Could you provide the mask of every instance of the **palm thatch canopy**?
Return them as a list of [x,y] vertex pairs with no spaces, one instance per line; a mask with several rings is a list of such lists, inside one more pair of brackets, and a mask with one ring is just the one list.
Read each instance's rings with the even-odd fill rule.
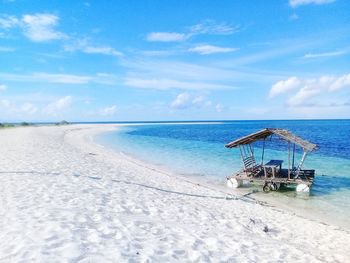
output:
[[239,147],[237,146],[243,145],[250,144],[256,141],[265,139],[266,138],[272,135],[276,135],[284,140],[295,144],[298,145],[308,152],[312,151],[317,148],[317,145],[309,142],[293,134],[287,130],[283,129],[269,128],[267,128],[251,134],[240,138],[236,140],[225,145],[225,147],[230,148]]

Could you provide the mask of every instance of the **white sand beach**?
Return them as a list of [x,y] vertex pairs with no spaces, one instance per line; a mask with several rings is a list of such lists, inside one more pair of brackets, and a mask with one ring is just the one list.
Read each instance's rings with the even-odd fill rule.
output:
[[166,173],[142,162],[95,144],[92,139],[95,134],[117,128],[117,125],[69,125],[65,126],[24,127],[0,129],[0,262],[350,262],[350,230],[304,218],[287,211],[264,205],[249,198],[237,195],[227,196],[229,189],[212,186],[173,174]]

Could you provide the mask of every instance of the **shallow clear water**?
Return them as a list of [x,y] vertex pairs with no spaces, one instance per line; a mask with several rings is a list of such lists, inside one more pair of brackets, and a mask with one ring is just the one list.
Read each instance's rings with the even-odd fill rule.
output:
[[[118,131],[104,134],[97,137],[98,142],[154,164],[166,167],[178,173],[190,176],[203,176],[209,179],[223,182],[228,175],[241,168],[239,149],[228,149],[224,147],[225,144],[237,138],[267,127],[285,128],[306,139],[318,145],[319,149],[309,155],[303,167],[316,170],[316,176],[310,197],[297,197],[294,191],[287,191],[269,194],[269,198],[278,196],[278,199],[285,203],[309,212],[313,212],[337,219],[343,225],[350,225],[348,218],[350,214],[350,120],[309,120],[307,121],[237,121],[217,123],[193,124],[151,124],[136,126],[127,126]],[[285,168],[288,164],[288,152],[287,144],[281,141],[276,140],[266,143],[264,160],[275,159],[283,159]],[[261,155],[262,143],[255,143],[254,147],[257,161]],[[301,151],[297,148],[296,155],[296,165],[301,156]]]

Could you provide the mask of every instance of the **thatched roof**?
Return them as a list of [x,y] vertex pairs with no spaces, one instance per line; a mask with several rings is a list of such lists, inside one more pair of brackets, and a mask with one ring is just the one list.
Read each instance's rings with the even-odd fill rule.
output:
[[225,147],[230,148],[238,147],[240,145],[250,144],[256,141],[264,139],[274,134],[283,139],[287,141],[295,144],[300,146],[301,147],[306,151],[311,151],[318,147],[316,145],[305,140],[293,134],[287,130],[283,129],[267,128],[251,134],[240,138],[236,140],[225,145]]

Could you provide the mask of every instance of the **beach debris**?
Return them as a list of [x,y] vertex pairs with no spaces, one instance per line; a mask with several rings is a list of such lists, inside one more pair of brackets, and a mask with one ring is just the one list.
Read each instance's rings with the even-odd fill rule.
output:
[[258,219],[249,218],[249,222],[246,226],[247,229],[254,231],[260,232],[261,230],[266,233],[269,232],[270,232],[270,230],[268,226],[264,224],[262,220]]

